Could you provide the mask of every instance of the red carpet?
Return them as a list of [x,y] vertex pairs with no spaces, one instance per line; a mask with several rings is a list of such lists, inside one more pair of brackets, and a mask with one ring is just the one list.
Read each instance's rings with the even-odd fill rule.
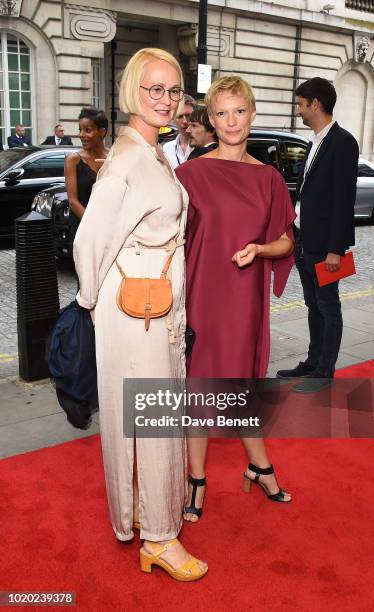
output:
[[[202,610],[231,611],[338,611],[371,612],[374,607],[373,583],[374,501],[374,441],[365,439],[339,440],[268,440],[268,447],[283,486],[293,492],[294,500],[289,506],[271,503],[256,487],[249,496],[241,493],[241,474],[246,464],[244,451],[237,440],[211,440],[207,472],[209,484],[204,516],[198,525],[185,525],[180,538],[192,552],[209,562],[210,570],[206,578],[194,584],[176,583],[157,567],[151,575],[141,574],[138,562],[139,537],[126,545],[116,541],[108,522],[99,437],[92,437],[2,460],[0,464],[0,517],[1,531],[0,590],[49,591],[76,591],[77,609],[90,611],[131,612],[139,610],[198,612]],[[349,376],[374,376],[374,362],[351,367]]]
[[374,378],[374,360],[370,360],[365,362],[356,364],[343,369],[337,371],[335,376],[339,378],[353,378],[358,377],[356,378],[365,377]]

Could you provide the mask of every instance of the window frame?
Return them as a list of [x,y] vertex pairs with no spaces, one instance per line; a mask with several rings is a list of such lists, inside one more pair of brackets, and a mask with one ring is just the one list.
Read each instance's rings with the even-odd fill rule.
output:
[[[60,151],[52,152],[52,151],[47,154],[38,155],[34,158],[30,160],[26,160],[21,166],[24,170],[24,175],[22,176],[22,180],[37,180],[57,178],[64,178],[64,162],[66,157],[66,153]],[[63,157],[62,171],[62,175],[55,174],[48,176],[35,177],[26,176],[27,167],[50,158],[52,159],[57,157],[58,158]]]
[[[91,102],[93,106],[99,109],[105,108],[105,90],[104,67],[104,59],[94,58],[91,61]],[[95,96],[94,87],[94,72],[95,68],[97,68],[98,74],[98,78],[95,82],[99,83],[98,84],[98,96]],[[97,104],[94,100],[94,98],[98,100]]]
[[[0,128],[4,130],[5,137],[2,141],[3,146],[7,147],[7,138],[12,135],[10,116],[11,111],[10,102],[9,75],[7,41],[7,36],[12,36],[20,40],[28,48],[29,56],[30,93],[30,106],[31,120],[30,125],[27,129],[29,133],[31,142],[34,142],[35,130],[35,76],[34,53],[31,44],[18,32],[6,29],[0,31],[0,43],[2,58],[3,87],[4,97],[4,124]],[[22,91],[20,88],[20,96]],[[20,57],[19,52],[17,57]]]
[[[263,163],[267,165],[271,165],[283,174],[282,167],[280,145],[279,141],[276,137],[272,138],[270,137],[266,138],[254,136],[247,139],[247,152],[254,157]],[[256,149],[261,142],[262,149],[266,151],[269,157],[269,162],[265,162],[261,159],[256,156]],[[274,158],[272,161],[270,154],[270,148],[274,148]]]
[[[304,148],[304,157],[307,146],[307,143],[301,142],[297,140],[293,140],[292,138],[283,138],[282,141],[282,149],[281,153],[282,157],[282,162],[284,173],[284,177],[287,183],[297,183],[298,179],[298,175],[289,176],[289,163],[288,163],[291,158],[287,156],[289,145],[294,145],[295,147]],[[302,163],[302,160],[299,162]]]

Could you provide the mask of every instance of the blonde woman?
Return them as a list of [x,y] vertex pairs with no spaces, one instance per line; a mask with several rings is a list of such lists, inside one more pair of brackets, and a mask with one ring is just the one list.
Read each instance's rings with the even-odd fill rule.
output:
[[[291,255],[293,248],[292,222],[295,216],[286,185],[280,173],[271,166],[263,164],[247,153],[247,138],[256,113],[255,98],[249,85],[240,77],[230,76],[215,80],[205,96],[209,118],[218,138],[218,147],[199,158],[189,161],[177,169],[178,177],[189,193],[190,199],[188,214],[186,251],[187,273],[187,321],[197,335],[188,366],[188,377],[229,378],[233,379],[265,377],[267,371],[270,342],[269,311],[271,272],[274,271],[274,294],[281,295],[293,262]],[[292,497],[279,487],[262,438],[243,438],[250,462],[244,473],[244,490],[248,492],[252,482],[260,485],[269,499],[282,503],[289,502]],[[189,497],[185,511],[185,519],[194,523],[201,517],[205,486],[205,460],[207,448],[207,438],[188,438],[190,474],[189,479]]]
[[[122,128],[100,172],[74,242],[74,257],[80,284],[78,302],[91,311],[95,323],[101,434],[106,483],[111,522],[116,536],[121,542],[133,539],[133,527],[140,527],[140,535],[144,542],[140,552],[141,570],[150,572],[153,564],[159,565],[177,580],[190,581],[200,578],[207,572],[207,565],[191,556],[177,539],[181,526],[184,497],[184,443],[182,439],[130,439],[123,436],[123,378],[183,378],[185,374],[184,351],[185,314],[184,305],[184,258],[183,247],[184,221],[188,198],[166,161],[158,144],[159,128],[172,120],[178,108],[183,102],[183,82],[181,68],[175,59],[165,51],[151,48],[138,51],[130,60],[121,78],[119,101],[121,110],[130,113],[129,127]],[[173,290],[173,307],[169,318],[152,319],[149,330],[145,330],[144,320],[130,317],[116,307],[116,295],[121,279],[117,262],[128,276],[158,278],[167,258],[173,251],[174,255],[169,271]]]

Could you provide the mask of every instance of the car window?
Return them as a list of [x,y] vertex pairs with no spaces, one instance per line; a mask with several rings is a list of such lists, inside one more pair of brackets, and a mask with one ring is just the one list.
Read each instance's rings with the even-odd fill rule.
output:
[[306,148],[306,144],[289,141],[284,141],[284,147],[281,151],[282,158],[286,181],[295,182],[297,181],[300,169],[304,156]]
[[260,140],[249,139],[247,143],[247,149],[248,153],[263,163],[272,165],[278,169],[280,168],[279,149],[276,142],[272,141]]
[[368,164],[359,163],[358,168],[358,177],[374,177],[374,169],[367,165]]
[[12,149],[5,151],[0,151],[0,174],[4,172],[14,164],[21,160],[26,156],[30,155],[30,150],[25,149],[18,150]]
[[57,177],[64,176],[64,166],[65,154],[60,154],[58,155],[48,155],[41,157],[36,160],[24,164],[24,173],[22,177],[24,179],[33,179]]

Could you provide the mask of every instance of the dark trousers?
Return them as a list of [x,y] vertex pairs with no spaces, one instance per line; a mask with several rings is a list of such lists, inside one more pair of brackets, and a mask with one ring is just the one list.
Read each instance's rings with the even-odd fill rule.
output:
[[313,253],[304,252],[298,239],[296,246],[296,264],[302,284],[305,303],[308,309],[308,318],[310,341],[308,353],[307,364],[315,369],[315,377],[333,377],[341,343],[343,323],[339,293],[339,283],[335,282],[319,288],[315,272],[314,264],[326,259],[327,252]]

